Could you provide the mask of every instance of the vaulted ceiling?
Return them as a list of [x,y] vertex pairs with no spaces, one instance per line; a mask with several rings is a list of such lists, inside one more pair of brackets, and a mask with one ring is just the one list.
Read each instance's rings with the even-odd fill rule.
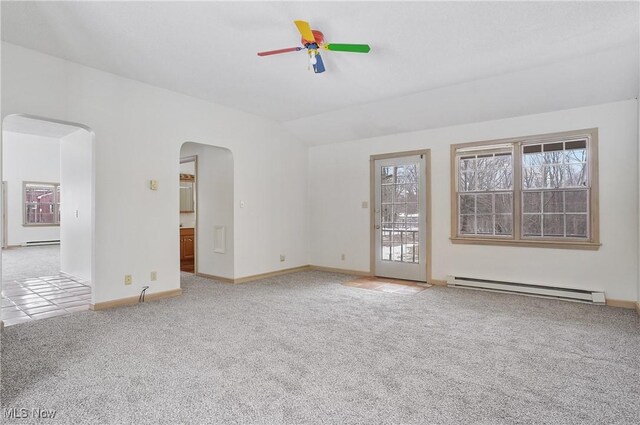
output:
[[[2,2],[2,40],[116,74],[279,121],[309,144],[325,143],[565,108],[631,98],[638,95],[638,2],[179,2]],[[300,38],[292,20],[307,19],[314,29],[320,29],[328,42],[371,44],[370,54],[322,52],[327,72],[315,75],[309,70],[304,51],[260,58],[257,51],[299,46]]]

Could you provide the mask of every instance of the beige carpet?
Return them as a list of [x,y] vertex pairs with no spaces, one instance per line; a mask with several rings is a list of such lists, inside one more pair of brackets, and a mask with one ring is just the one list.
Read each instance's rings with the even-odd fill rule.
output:
[[[11,326],[4,330],[1,341],[2,377],[1,408],[56,409],[56,418],[41,423],[97,424],[381,424],[637,424],[640,413],[640,320],[631,310],[434,286],[413,295],[386,293],[341,285],[354,277],[318,272],[303,272],[235,286],[188,276],[183,279],[184,296],[106,311],[80,313]],[[22,419],[7,423],[32,423]]]

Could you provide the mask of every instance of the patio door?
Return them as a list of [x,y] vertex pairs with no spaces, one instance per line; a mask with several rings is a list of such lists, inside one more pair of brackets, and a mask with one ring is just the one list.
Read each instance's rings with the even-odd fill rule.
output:
[[374,214],[373,221],[374,243],[374,272],[376,276],[426,282],[427,278],[427,164],[426,154],[418,154],[409,156],[375,159],[373,168],[374,178]]

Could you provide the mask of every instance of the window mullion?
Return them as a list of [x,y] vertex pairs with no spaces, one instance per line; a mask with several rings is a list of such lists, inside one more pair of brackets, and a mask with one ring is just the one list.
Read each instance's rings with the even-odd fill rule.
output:
[[477,235],[478,235],[478,224],[477,215],[478,217],[477,208],[477,193],[473,195],[474,201],[474,234]]
[[522,226],[523,221],[522,214],[522,152],[521,143],[517,142],[513,145],[512,163],[513,185],[512,207],[513,219],[513,239],[517,240],[521,240]]
[[563,212],[562,216],[563,220],[563,235],[566,239],[567,235],[567,222],[566,201],[566,190],[565,188],[562,192],[562,198]]

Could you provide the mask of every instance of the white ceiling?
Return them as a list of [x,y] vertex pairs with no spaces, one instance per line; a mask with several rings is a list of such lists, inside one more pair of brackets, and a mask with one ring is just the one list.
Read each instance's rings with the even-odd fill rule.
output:
[[[400,116],[403,108],[438,109],[438,103],[402,102],[406,98],[428,98],[434,91],[560,63],[612,50],[638,55],[638,2],[583,2],[152,2],[2,2],[2,40],[106,71],[283,122],[302,139],[314,144],[415,129],[385,117],[392,104]],[[292,21],[297,18],[310,21],[313,28],[322,30],[328,42],[371,44],[370,54],[323,52],[327,72],[316,75],[307,70],[307,60],[303,52],[258,58],[257,51],[299,46],[299,35]],[[637,61],[625,75],[615,96],[628,98],[637,95]],[[351,120],[361,127],[367,117],[375,121],[367,133],[348,125]],[[323,121],[326,133],[310,135],[309,126]],[[567,84],[592,84],[592,74],[585,75]],[[423,127],[448,124],[434,116]],[[604,93],[584,101],[606,101],[612,96]],[[474,119],[470,110],[452,122]],[[567,106],[580,106],[582,100],[576,99]],[[522,82],[514,81],[513,91],[522,87]],[[548,104],[545,109],[567,105]]]
[[84,130],[79,127],[64,124],[45,120],[38,119],[20,115],[10,115],[5,118],[2,124],[2,130],[10,132],[17,133],[36,135],[53,139],[59,139],[80,130]]

